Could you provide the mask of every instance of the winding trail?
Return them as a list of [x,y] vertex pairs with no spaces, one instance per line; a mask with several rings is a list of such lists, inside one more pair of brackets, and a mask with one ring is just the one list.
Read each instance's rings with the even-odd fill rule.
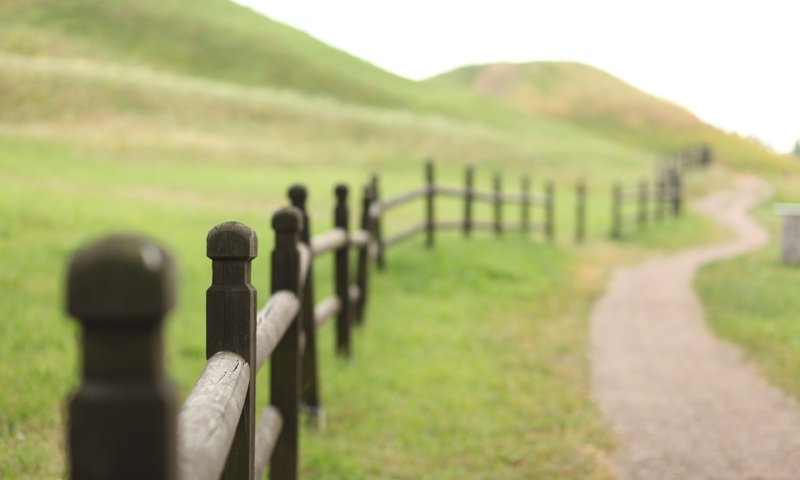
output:
[[700,202],[699,208],[733,230],[737,238],[726,243],[691,249],[616,271],[607,292],[596,305],[591,317],[593,394],[623,443],[616,459],[620,479],[673,480],[713,479],[717,480],[800,479],[800,405],[781,391],[765,382],[736,346],[716,338],[706,328],[702,307],[692,288],[693,277],[698,267],[711,261],[731,257],[764,245],[769,236],[748,214],[748,210],[764,198],[769,189],[763,182],[751,177],[739,177],[733,190],[710,196]]

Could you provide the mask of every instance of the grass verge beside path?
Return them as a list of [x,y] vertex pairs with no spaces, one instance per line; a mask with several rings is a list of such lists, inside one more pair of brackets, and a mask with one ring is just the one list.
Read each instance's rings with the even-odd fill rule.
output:
[[697,276],[696,285],[706,310],[709,324],[715,333],[740,345],[748,357],[756,363],[768,380],[796,397],[800,399],[800,324],[797,320],[800,309],[800,297],[797,292],[800,269],[782,264],[779,259],[779,220],[773,210],[774,202],[800,201],[797,196],[798,172],[788,172],[783,177],[766,176],[775,188],[775,197],[769,200],[755,210],[755,217],[770,231],[770,245],[760,250],[734,259],[711,264],[701,269]]

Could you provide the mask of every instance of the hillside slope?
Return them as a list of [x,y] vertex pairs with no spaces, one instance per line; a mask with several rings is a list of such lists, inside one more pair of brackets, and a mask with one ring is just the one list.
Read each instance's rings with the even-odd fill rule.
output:
[[106,62],[138,65],[181,74],[250,86],[267,86],[377,106],[405,109],[499,122],[506,126],[525,121],[523,115],[497,102],[490,102],[465,90],[425,85],[389,73],[353,56],[324,44],[302,32],[227,0],[104,0],[17,0],[0,2],[0,51],[40,57],[81,58]]
[[719,158],[735,166],[747,167],[756,163],[760,169],[766,165],[778,170],[791,164],[787,156],[770,153],[763,146],[734,134],[728,133],[703,122],[685,108],[642,91],[618,78],[591,66],[572,62],[532,62],[523,64],[501,63],[462,67],[426,80],[429,85],[464,87],[483,95],[503,102],[529,114],[546,116],[575,124],[604,137],[638,147],[669,152],[679,150],[693,143],[707,143],[712,145]]
[[561,118],[586,122],[613,122],[622,126],[636,128],[644,126],[664,125],[682,127],[698,127],[702,123],[688,110],[639,90],[614,76],[588,65],[570,62],[534,62],[522,64],[500,63],[478,66],[467,66],[433,78],[431,84],[467,86],[474,91],[512,104],[532,114],[545,114]]

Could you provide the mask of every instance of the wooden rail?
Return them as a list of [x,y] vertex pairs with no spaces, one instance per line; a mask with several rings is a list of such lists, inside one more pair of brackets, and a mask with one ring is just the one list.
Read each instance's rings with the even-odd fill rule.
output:
[[[379,270],[385,268],[387,248],[396,245],[414,237],[420,233],[425,233],[425,244],[429,247],[434,246],[436,230],[462,230],[465,237],[469,237],[475,230],[492,231],[498,236],[507,231],[518,231],[524,234],[532,233],[540,233],[549,241],[553,241],[555,236],[555,188],[553,182],[546,182],[542,193],[530,193],[530,179],[523,176],[520,192],[502,192],[502,178],[498,172],[492,178],[492,191],[476,190],[474,186],[474,170],[471,166],[465,169],[464,188],[437,184],[433,162],[428,160],[425,164],[424,179],[424,186],[385,200],[375,201],[368,213],[374,221],[372,228],[373,246]],[[408,203],[421,198],[425,198],[424,215],[421,223],[405,227],[384,238],[382,225],[388,209]],[[459,220],[452,219],[440,220],[436,218],[436,197],[462,198],[464,202],[464,216]],[[493,206],[493,217],[491,221],[474,220],[473,205],[475,201],[485,201]],[[516,205],[520,210],[520,222],[504,221],[504,205]],[[531,208],[539,208],[540,221],[531,221]],[[373,191],[377,196],[377,178],[373,177]]]
[[[163,321],[175,302],[175,267],[170,255],[154,241],[137,235],[113,235],[99,239],[75,253],[68,269],[67,310],[82,326],[83,359],[80,383],[68,403],[69,475],[75,479],[93,478],[174,480],[255,479],[267,473],[272,480],[297,480],[300,412],[304,410],[313,426],[325,425],[317,361],[316,333],[330,318],[335,318],[336,354],[349,358],[352,353],[352,328],[364,322],[369,292],[369,259],[384,265],[386,248],[425,231],[427,246],[434,246],[436,230],[492,231],[498,236],[510,231],[539,232],[552,242],[555,235],[555,185],[547,181],[541,194],[530,194],[531,181],[523,176],[519,193],[502,192],[502,177],[495,173],[492,192],[475,191],[473,168],[466,168],[464,189],[437,185],[432,162],[426,163],[424,187],[381,202],[377,176],[363,190],[359,227],[350,232],[349,189],[344,185],[335,186],[334,228],[313,237],[307,208],[308,192],[301,184],[289,188],[290,205],[275,212],[271,220],[276,242],[271,253],[270,296],[262,308],[257,311],[256,288],[251,284],[252,261],[257,255],[258,239],[254,231],[241,223],[227,222],[212,228],[205,243],[211,263],[211,284],[206,293],[206,362],[200,377],[181,408],[164,368]],[[621,238],[625,224],[644,226],[667,215],[679,216],[683,203],[682,171],[710,163],[710,150],[661,165],[653,188],[644,180],[633,190],[614,185],[612,201],[612,237]],[[382,223],[387,210],[418,198],[425,198],[424,221],[383,239]],[[316,303],[314,292],[314,262],[328,252],[333,259],[334,294]],[[435,201],[438,194],[464,199],[464,217],[458,220],[436,219]],[[256,423],[256,375],[266,363],[270,369],[269,399]],[[576,241],[584,241],[586,184],[576,184]],[[474,220],[473,201],[488,200],[494,208],[491,220]],[[520,206],[518,220],[504,221],[506,203]],[[539,207],[539,218],[533,218],[531,207]],[[623,204],[636,206],[624,211]]]
[[660,222],[668,216],[675,217],[681,215],[683,202],[683,192],[681,171],[673,165],[662,166],[658,169],[653,188],[648,180],[642,179],[636,186],[625,189],[621,183],[616,183],[612,188],[611,217],[611,230],[610,234],[612,239],[621,239],[626,232],[634,228],[642,229],[652,222]]

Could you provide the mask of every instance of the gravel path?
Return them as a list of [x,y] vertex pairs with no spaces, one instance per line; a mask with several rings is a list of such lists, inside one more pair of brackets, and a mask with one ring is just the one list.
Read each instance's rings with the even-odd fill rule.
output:
[[622,442],[616,461],[621,479],[674,480],[714,479],[800,479],[800,404],[764,381],[736,347],[711,335],[705,325],[702,307],[692,288],[693,275],[698,267],[707,262],[737,255],[765,244],[768,234],[748,216],[748,210],[763,199],[768,190],[765,184],[751,177],[740,177],[733,190],[706,198],[697,206],[736,232],[736,239],[727,243],[689,250],[616,271],[606,294],[596,305],[592,315],[592,368],[593,394]]

